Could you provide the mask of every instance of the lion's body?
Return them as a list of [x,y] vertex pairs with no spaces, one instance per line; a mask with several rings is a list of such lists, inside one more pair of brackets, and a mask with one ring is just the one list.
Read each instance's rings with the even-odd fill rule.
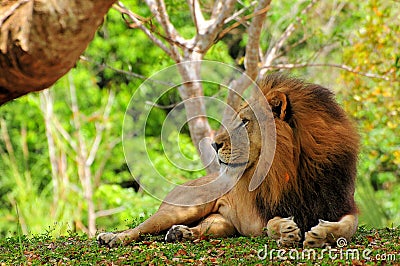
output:
[[[262,234],[263,228],[268,227],[268,234],[285,244],[292,244],[303,238],[308,246],[320,246],[334,242],[335,238],[342,237],[350,238],[355,232],[357,225],[357,212],[354,200],[354,188],[358,147],[358,135],[342,109],[338,105],[329,90],[316,85],[304,83],[298,80],[275,74],[268,76],[260,83],[260,87],[272,110],[276,131],[272,131],[268,116],[255,116],[269,111],[257,105],[257,101],[266,101],[263,97],[241,107],[237,115],[214,140],[222,170],[220,174],[209,175],[189,182],[185,186],[198,186],[208,183],[222,175],[228,175],[228,179],[237,179],[237,183],[230,191],[214,200],[206,203],[202,200],[209,191],[201,189],[194,193],[185,193],[185,188],[177,187],[166,198],[178,198],[193,199],[194,206],[174,206],[164,202],[153,216],[136,228],[119,233],[105,233],[98,236],[99,241],[111,246],[120,241],[126,243],[139,238],[141,234],[149,233],[154,234],[171,228],[166,239],[171,241],[208,234],[219,236],[228,236],[237,233],[247,236]],[[263,136],[276,139],[275,153],[271,162],[266,156],[271,150],[271,143],[262,140]],[[242,173],[235,169],[244,169],[243,173],[237,176],[228,173]],[[170,227],[177,224],[181,224],[195,227],[178,226]],[[279,218],[292,216],[294,219]],[[277,135],[270,137],[271,131]]]

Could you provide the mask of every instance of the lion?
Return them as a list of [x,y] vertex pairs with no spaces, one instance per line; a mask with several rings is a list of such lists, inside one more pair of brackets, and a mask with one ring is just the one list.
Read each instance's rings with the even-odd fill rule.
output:
[[[358,216],[354,196],[359,137],[353,125],[343,110],[334,99],[334,95],[329,89],[281,74],[268,74],[258,84],[262,92],[262,96],[242,105],[237,113],[228,124],[215,136],[213,145],[222,169],[218,172],[187,182],[184,187],[177,187],[168,194],[156,213],[135,228],[120,232],[100,233],[97,238],[99,244],[111,247],[139,240],[142,235],[166,232],[165,241],[170,242],[199,238],[205,235],[216,237],[227,237],[236,235],[251,236],[258,236],[266,233],[282,246],[322,247],[335,244],[338,239],[343,238],[349,241],[358,228]],[[222,191],[218,197],[210,200],[206,196],[212,191],[203,189],[185,191],[185,188],[200,187],[214,182],[213,189]],[[194,204],[177,206],[167,199],[181,199]],[[267,101],[270,108],[263,107]],[[272,113],[271,117],[267,115],[269,109]]]

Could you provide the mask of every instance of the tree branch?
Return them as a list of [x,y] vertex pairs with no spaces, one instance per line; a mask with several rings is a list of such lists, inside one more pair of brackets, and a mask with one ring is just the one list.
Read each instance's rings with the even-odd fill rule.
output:
[[47,139],[48,149],[51,168],[52,177],[53,185],[53,201],[54,207],[58,203],[59,197],[59,176],[58,178],[59,169],[57,161],[55,140],[52,131],[52,124],[51,122],[54,115],[53,110],[53,98],[50,91],[48,89],[41,92],[40,95],[40,108],[43,114],[44,118],[45,128],[45,132]]
[[77,150],[77,145],[75,141],[71,136],[64,128],[56,117],[54,116],[52,120],[52,124],[53,123],[56,130],[66,141],[66,143],[68,143],[74,152]]
[[107,68],[116,72],[119,73],[129,76],[130,76],[144,80],[148,79],[148,77],[138,74],[133,72],[115,68],[105,63],[98,63],[91,59],[85,56],[81,55],[80,58],[80,60],[88,62],[94,64],[103,70],[103,69]]
[[126,208],[122,206],[121,207],[113,208],[114,209],[102,210],[98,211],[95,213],[95,217],[97,218],[101,217],[108,216],[118,213],[119,213],[125,210]]
[[[269,10],[269,6],[264,10],[259,10],[258,12],[256,11],[250,14],[243,17],[244,18],[236,19],[239,21],[237,21],[228,27],[226,28],[218,34],[218,40],[222,39],[225,35],[235,28],[241,25],[245,25],[247,27],[246,23],[245,22],[259,15],[264,12],[266,12]],[[248,29],[247,31],[249,31]]]
[[367,73],[358,71],[344,64],[339,64],[319,63],[301,63],[297,64],[279,64],[267,66],[262,67],[267,70],[276,69],[292,69],[296,68],[317,67],[327,67],[338,68],[355,74],[360,75],[371,78],[383,79],[384,80],[388,81],[392,80],[388,77],[372,73]]
[[166,54],[172,58],[172,51],[159,39],[152,33],[152,31],[145,27],[144,23],[138,19],[136,14],[135,14],[127,8],[119,1],[113,7],[119,12],[128,16],[134,23],[138,28],[142,30],[151,41],[163,50]]
[[8,130],[6,122],[2,117],[0,120],[0,125],[2,136],[6,149],[7,152],[11,162],[12,162],[13,165],[17,165],[17,161],[15,155],[13,146],[11,142],[10,137],[8,133]]
[[100,179],[103,173],[107,162],[111,156],[111,151],[117,144],[121,142],[121,139],[117,139],[108,143],[106,151],[106,154],[103,156],[102,157],[100,162],[97,166],[96,173],[95,171],[94,178],[94,186],[95,188],[99,187],[100,183]]
[[258,68],[259,58],[259,47],[261,31],[266,15],[267,11],[269,10],[270,0],[261,0],[258,4],[254,12],[255,15],[247,31],[249,38],[248,42],[246,46],[245,67],[245,72],[236,80],[231,84],[231,89],[229,92],[227,101],[228,105],[224,112],[223,119],[223,124],[227,122],[230,118],[232,114],[231,112],[237,109],[241,100],[240,96],[251,84],[252,80],[254,81],[257,77],[259,66]]
[[242,21],[242,19],[238,19],[242,14],[251,8],[257,5],[258,2],[256,1],[254,1],[249,4],[249,5],[244,7],[236,12],[231,16],[227,18],[224,22],[226,24],[234,20],[238,20]]
[[259,55],[260,39],[261,32],[262,26],[266,16],[266,14],[269,9],[271,0],[261,0],[258,5],[255,11],[254,10],[255,15],[248,29],[248,42],[246,46],[246,50],[245,63],[246,74],[253,80],[255,80],[257,76],[258,72]]
[[205,21],[200,5],[198,0],[188,0],[188,5],[189,5],[192,18],[193,21],[196,28],[197,35],[199,32],[199,25],[204,25]]
[[78,166],[78,175],[82,185],[85,190],[85,182],[87,178],[86,170],[86,166],[85,162],[87,157],[87,153],[86,144],[82,135],[81,128],[80,114],[78,102],[76,93],[76,89],[73,78],[71,73],[68,74],[69,88],[71,105],[72,117],[72,123],[74,128],[76,132],[76,136],[78,145],[76,147],[76,159]]
[[[96,128],[96,135],[90,150],[88,158],[86,160],[86,165],[88,166],[92,165],[94,161],[102,140],[102,136],[105,128],[103,124],[98,123],[97,122],[95,126]],[[110,89],[108,100],[106,105],[104,109],[103,115],[102,117],[103,121],[107,121],[115,98],[115,93],[111,90]]]
[[216,0],[214,3],[212,10],[211,16],[211,20],[215,20],[221,12],[225,3],[224,2],[220,0]]
[[172,59],[177,62],[181,62],[181,56],[178,50],[174,43],[181,43],[183,39],[176,30],[169,18],[164,1],[162,0],[145,0],[151,11],[161,25],[165,33],[167,39],[172,41],[169,42]]
[[106,68],[114,71],[118,73],[123,74],[129,76],[135,77],[143,80],[147,80],[155,83],[162,84],[170,86],[174,85],[173,83],[160,80],[153,79],[149,77],[138,74],[133,72],[120,69],[116,68],[105,63],[101,63],[101,64],[94,61],[87,57],[83,56],[81,56],[80,59],[87,62],[91,63],[99,67],[101,70]]
[[0,25],[1,29],[0,38],[0,105],[10,100],[31,92],[48,88],[73,67],[79,57],[93,38],[98,27],[103,21],[105,15],[115,0],[93,0],[85,1],[71,0],[67,1],[27,0],[0,0]]
[[[316,4],[318,0],[312,0],[297,16],[295,20],[291,23],[290,23],[277,42],[269,49],[268,50],[264,57],[262,61],[262,66],[267,66],[272,64],[272,63],[276,58],[278,52],[282,47],[288,38],[292,35],[296,28],[297,24],[301,23],[301,15],[305,14]],[[264,75],[265,71],[262,70],[260,73],[260,77]]]
[[198,33],[194,39],[193,44],[191,49],[193,49],[199,53],[204,54],[214,42],[217,38],[218,34],[223,26],[225,21],[234,8],[236,1],[232,0],[228,0],[224,2],[226,3],[221,3],[221,1],[217,1],[214,5],[213,14],[210,20],[204,21],[203,25],[198,29]]

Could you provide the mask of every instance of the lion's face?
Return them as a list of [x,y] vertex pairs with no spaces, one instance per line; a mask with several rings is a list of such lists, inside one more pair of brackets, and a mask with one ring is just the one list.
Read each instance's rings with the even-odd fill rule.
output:
[[[251,191],[255,189],[262,183],[270,168],[275,155],[276,143],[276,137],[281,135],[281,122],[287,124],[284,122],[287,103],[285,95],[279,92],[271,92],[255,101],[242,105],[238,112],[224,128],[214,139],[214,148],[216,149],[218,158],[221,165],[221,170],[230,169],[232,174],[237,178],[247,171],[252,173],[249,189]],[[277,121],[277,127],[275,126]]]
[[248,167],[255,162],[256,162],[260,154],[261,142],[261,136],[260,127],[254,112],[250,105],[244,105],[238,113],[223,130],[222,132],[215,137],[215,146],[219,160],[221,165],[226,165],[230,167],[242,167],[246,166]]

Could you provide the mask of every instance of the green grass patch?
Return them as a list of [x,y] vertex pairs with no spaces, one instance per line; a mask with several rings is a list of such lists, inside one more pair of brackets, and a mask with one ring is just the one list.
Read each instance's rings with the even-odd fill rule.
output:
[[29,238],[24,236],[14,236],[0,240],[0,265],[134,265],[138,264],[153,265],[261,265],[265,264],[282,265],[300,264],[307,265],[319,264],[324,265],[362,265],[366,264],[373,265],[400,265],[400,228],[388,229],[368,229],[361,227],[353,238],[352,242],[342,248],[336,247],[329,249],[319,249],[305,250],[301,248],[283,249],[279,248],[274,241],[265,236],[259,237],[211,238],[192,242],[170,243],[164,243],[162,236],[146,237],[141,241],[133,243],[127,246],[114,248],[99,247],[96,241],[83,235],[72,235],[53,238],[47,233]]

